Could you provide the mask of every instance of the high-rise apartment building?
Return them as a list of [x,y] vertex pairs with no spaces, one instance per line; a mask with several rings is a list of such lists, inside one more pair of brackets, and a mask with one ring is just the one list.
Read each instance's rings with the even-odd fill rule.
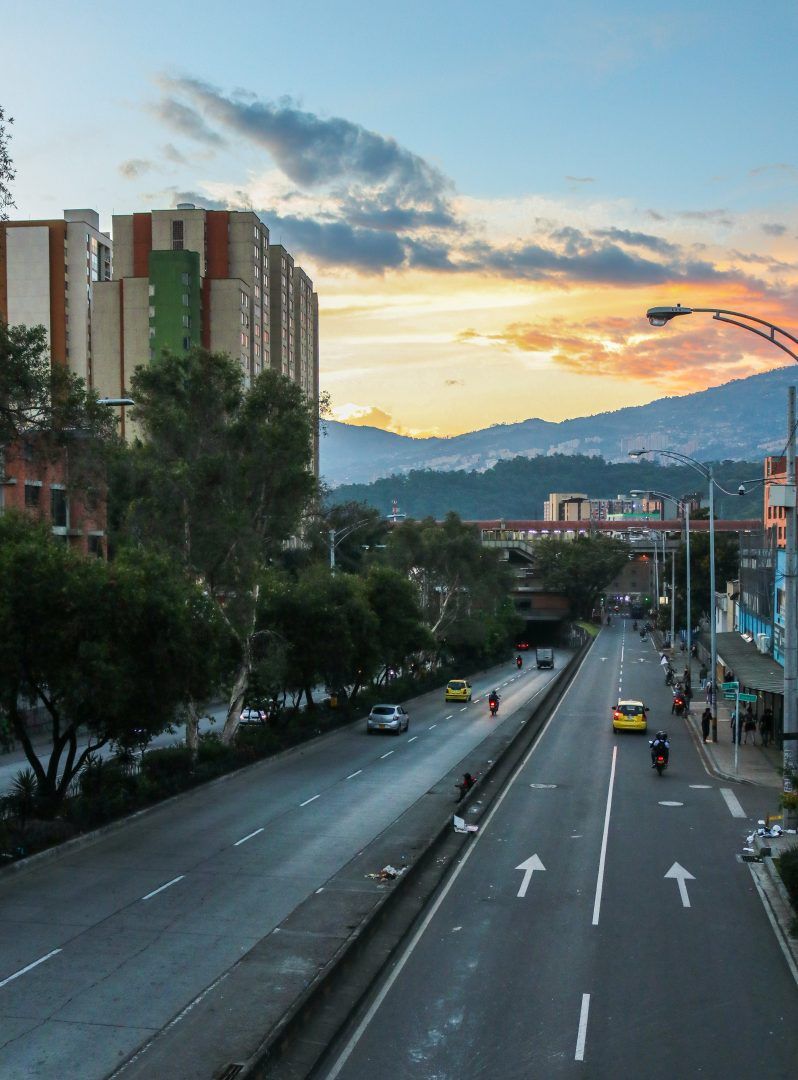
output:
[[269,273],[271,346],[271,365],[273,369],[290,378],[295,380],[295,324],[294,259],[282,245],[272,245],[270,254]]
[[0,317],[11,325],[42,325],[46,328],[52,361],[67,366],[90,386],[94,385],[93,309],[97,288],[112,277],[112,243],[109,237],[100,231],[98,212],[88,209],[64,210],[64,220],[0,221]]

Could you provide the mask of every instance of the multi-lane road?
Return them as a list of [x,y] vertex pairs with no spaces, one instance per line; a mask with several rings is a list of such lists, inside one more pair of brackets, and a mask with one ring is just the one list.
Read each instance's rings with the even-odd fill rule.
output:
[[[622,622],[602,631],[548,725],[485,819],[459,866],[442,886],[420,925],[373,996],[328,1055],[317,1075],[328,1080],[365,1080],[374,1076],[445,1080],[572,1077],[666,1079],[694,1077],[773,1080],[793,1074],[798,1050],[798,991],[793,973],[770,924],[748,866],[738,858],[747,827],[770,806],[755,787],[727,783],[708,774],[682,720],[672,717],[655,650]],[[610,708],[619,697],[641,698],[650,705],[649,726],[667,728],[672,736],[671,766],[662,778],[651,769],[647,739],[639,734],[613,734]]]
[[[474,701],[469,705],[445,705],[442,690],[407,703],[412,722],[406,735],[367,737],[364,723],[334,733],[289,756],[251,768],[148,813],[92,843],[0,880],[0,1077],[96,1080],[111,1073],[198,999],[251,948],[455,766],[516,709],[535,697],[556,673],[508,664],[474,679]],[[495,685],[502,687],[502,707],[497,721],[489,718],[485,695]],[[567,654],[557,652],[558,669]],[[172,1076],[182,1076],[177,1061]]]

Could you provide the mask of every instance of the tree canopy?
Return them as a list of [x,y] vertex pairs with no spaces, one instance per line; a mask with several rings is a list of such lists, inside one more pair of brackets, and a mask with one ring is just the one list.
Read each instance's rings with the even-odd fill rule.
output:
[[581,536],[571,541],[555,538],[540,539],[535,546],[535,575],[539,576],[546,588],[562,594],[568,599],[572,616],[589,619],[597,603],[598,596],[619,572],[629,558],[629,548],[624,542],[605,536]]

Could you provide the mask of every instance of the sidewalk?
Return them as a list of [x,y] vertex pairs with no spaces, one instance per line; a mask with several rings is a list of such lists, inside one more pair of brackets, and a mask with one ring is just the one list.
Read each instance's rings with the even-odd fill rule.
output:
[[[703,742],[701,728],[701,716],[706,706],[705,696],[702,691],[692,700],[687,720],[696,741],[712,769],[726,778],[737,780],[781,792],[783,759],[782,751],[776,746],[762,747],[758,732],[750,734],[748,743],[742,742],[737,746],[737,769],[735,769],[735,749],[731,734],[731,711],[726,701],[719,701],[717,708],[717,741]],[[756,743],[750,741],[755,737]]]

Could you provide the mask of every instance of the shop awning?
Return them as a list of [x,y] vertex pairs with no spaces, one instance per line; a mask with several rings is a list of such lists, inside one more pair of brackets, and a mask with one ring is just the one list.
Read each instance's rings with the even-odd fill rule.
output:
[[737,632],[717,633],[717,651],[719,664],[728,669],[733,670],[735,679],[739,681],[741,689],[764,691],[774,694],[783,695],[784,689],[784,670],[771,656],[759,652],[754,644],[748,642]]

